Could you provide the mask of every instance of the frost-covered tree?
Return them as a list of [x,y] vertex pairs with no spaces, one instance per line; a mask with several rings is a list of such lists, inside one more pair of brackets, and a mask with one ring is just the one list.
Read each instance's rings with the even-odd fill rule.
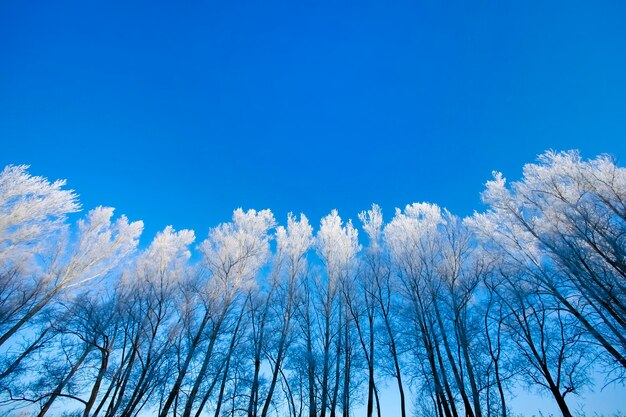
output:
[[66,180],[58,180],[51,183],[46,178],[30,175],[27,171],[29,167],[25,165],[19,166],[7,166],[0,174],[0,264],[5,268],[20,268],[25,259],[32,261],[41,246],[51,235],[55,236],[64,231],[68,214],[79,211],[78,196],[71,190],[62,189],[66,184]]
[[126,270],[119,287],[120,308],[125,319],[124,326],[124,341],[121,349],[119,365],[102,400],[100,410],[108,399],[106,415],[130,416],[148,400],[149,395],[153,390],[153,384],[167,367],[167,356],[173,348],[171,334],[181,324],[176,314],[177,304],[182,302],[179,295],[180,286],[192,272],[189,263],[191,255],[189,247],[195,239],[194,233],[189,230],[175,231],[170,225],[155,236],[149,247],[139,254],[134,265]]
[[[108,207],[98,207],[88,213],[86,219],[78,221],[78,231],[76,236],[71,236],[67,230],[53,243],[55,247],[49,258],[36,267],[32,273],[36,275],[38,291],[31,296],[31,301],[18,314],[14,314],[8,321],[8,326],[0,338],[0,346],[3,344],[56,297],[65,291],[78,287],[106,274],[119,264],[122,260],[134,251],[143,227],[143,222],[129,223],[124,215],[112,223],[113,209]],[[52,241],[46,243],[52,245]]]
[[[369,245],[364,253],[363,268],[364,290],[366,294],[372,291],[371,299],[375,304],[374,316],[371,320],[378,314],[382,321],[383,332],[379,332],[379,343],[386,347],[384,356],[390,359],[389,364],[384,361],[376,363],[373,353],[369,360],[372,366],[379,366],[378,373],[391,375],[396,381],[400,398],[401,416],[405,417],[407,413],[406,404],[407,403],[401,368],[401,354],[398,337],[399,332],[398,327],[402,327],[396,318],[401,317],[398,310],[399,302],[398,292],[392,274],[391,261],[388,248],[383,240],[383,220],[382,211],[379,206],[373,205],[371,210],[360,212],[359,218],[363,224],[363,228],[369,239]],[[370,334],[370,351],[376,352],[372,345],[375,339]],[[369,391],[368,393],[368,410],[370,409]],[[375,386],[373,386],[374,395],[378,394]],[[368,311],[368,320],[372,313]]]
[[394,219],[384,227],[384,240],[389,250],[399,283],[398,289],[407,303],[415,333],[415,347],[420,349],[414,351],[418,362],[421,363],[421,355],[425,355],[424,359],[427,366],[423,368],[426,386],[434,395],[435,408],[448,417],[457,413],[440,350],[434,310],[435,295],[441,283],[436,275],[440,251],[439,229],[444,222],[441,210],[438,206],[426,203],[415,203],[406,206],[404,212],[397,208]]
[[[89,286],[98,286],[97,278],[103,277],[119,265],[135,250],[142,227],[142,222],[129,223],[124,215],[112,222],[113,209],[100,207],[90,211],[84,219],[79,220],[75,230],[67,221],[67,215],[80,209],[76,195],[71,191],[62,189],[64,181],[50,182],[43,178],[30,176],[25,166],[13,167],[9,166],[0,175],[0,344],[5,354],[0,379],[11,378],[27,364],[28,356],[41,349],[51,335],[52,324],[58,325],[58,306],[61,301],[66,302]],[[21,341],[15,340],[17,334],[22,334]],[[47,313],[40,317],[47,308]]]
[[286,227],[280,225],[276,230],[276,253],[274,259],[274,271],[270,279],[270,295],[267,299],[268,306],[273,306],[271,313],[272,325],[274,337],[270,337],[264,354],[270,359],[271,377],[267,393],[262,409],[261,416],[265,417],[268,415],[276,387],[283,370],[283,364],[292,340],[292,321],[297,307],[298,295],[302,288],[303,280],[306,279],[307,265],[306,255],[313,243],[312,228],[309,223],[307,217],[301,214],[299,220],[289,213]]
[[200,246],[203,256],[203,265],[206,277],[205,281],[199,281],[199,286],[192,289],[197,293],[190,295],[198,302],[197,307],[187,311],[197,317],[187,319],[186,323],[194,323],[194,328],[188,341],[177,376],[165,400],[159,415],[165,417],[178,397],[184,380],[188,373],[192,362],[202,342],[207,341],[199,368],[195,376],[182,415],[190,416],[210,364],[215,347],[226,319],[239,297],[255,286],[258,272],[266,262],[269,255],[270,230],[276,224],[273,215],[269,210],[258,211],[237,209],[233,214],[232,222],[222,224],[211,230],[208,238]]
[[540,156],[537,163],[525,165],[523,178],[509,186],[502,174],[496,172],[483,193],[483,200],[490,207],[486,213],[474,215],[473,224],[486,243],[503,253],[508,262],[527,271],[535,280],[541,289],[558,300],[559,304],[578,320],[591,338],[603,348],[623,375],[626,363],[626,287],[623,282],[626,277],[626,169],[618,167],[607,155],[584,161],[576,151],[562,153],[548,152]]
[[368,416],[388,414],[377,392],[391,381],[399,392],[402,417],[406,417],[413,399],[416,415],[444,417],[512,416],[510,397],[522,386],[550,394],[565,417],[572,415],[568,401],[588,387],[591,372],[606,372],[608,381],[622,381],[626,370],[626,240],[626,171],[605,155],[584,161],[577,152],[546,152],[536,163],[525,165],[523,178],[510,184],[497,172],[482,194],[487,210],[462,220],[433,203],[409,204],[384,225],[381,208],[375,205],[359,215],[368,244],[362,252],[357,231],[350,221],[344,223],[335,210],[323,218],[315,235],[307,217],[288,215],[286,225],[277,227],[272,211],[235,210],[231,221],[210,229],[208,238],[192,249],[195,232],[167,227],[137,252],[142,223],[114,217],[112,208],[98,207],[80,218],[78,198],[64,183],[30,175],[26,166],[9,166],[0,173],[0,414],[102,417],[239,416],[348,417],[356,405],[364,405]]
[[[324,417],[329,408],[331,417],[335,415],[338,402],[338,396],[340,385],[342,351],[346,350],[343,337],[349,330],[348,317],[341,294],[342,287],[351,276],[354,265],[355,256],[361,247],[358,242],[358,232],[349,221],[344,225],[336,210],[332,212],[321,220],[321,225],[316,237],[315,247],[324,264],[326,273],[325,280],[320,280],[318,287],[322,313],[322,350],[323,354],[320,408],[320,416]],[[334,379],[331,374],[331,350],[333,341],[335,345]],[[350,374],[350,366],[345,366],[343,372],[344,380],[349,382]],[[344,402],[349,399],[345,397],[348,390],[344,386]],[[345,357],[349,361],[348,352]]]
[[482,416],[482,407],[480,397],[481,384],[476,369],[478,359],[474,340],[476,335],[481,336],[482,326],[477,325],[474,297],[485,270],[485,264],[475,249],[471,233],[461,221],[446,210],[442,210],[436,205],[422,203],[407,206],[404,211],[397,210],[396,215],[384,229],[384,237],[393,259],[401,286],[401,292],[408,303],[415,326],[419,349],[416,353],[420,357],[422,351],[430,365],[426,374],[427,385],[434,393],[434,408],[439,409],[439,414],[455,415],[459,412],[456,402],[459,396],[466,416]]
[[65,182],[60,180],[52,183],[44,178],[30,175],[27,170],[28,166],[7,166],[0,174],[0,331],[2,335],[1,345],[24,324],[18,324],[44,297],[47,290],[49,277],[44,267],[38,263],[38,257],[42,255],[49,259],[55,252],[49,244],[51,239],[55,240],[63,238],[67,233],[67,215],[80,209],[77,196],[73,191],[63,189]]
[[99,277],[104,276],[135,250],[143,226],[142,222],[129,223],[126,217],[122,216],[113,222],[113,208],[98,207],[87,214],[86,218],[78,221],[76,236],[70,233],[66,226],[54,242],[47,241],[46,245],[54,246],[48,251],[48,257],[37,263],[29,273],[35,275],[37,283],[37,291],[32,294],[28,303],[8,319],[6,329],[0,338],[0,346],[4,343],[52,300],[63,292],[83,285]]

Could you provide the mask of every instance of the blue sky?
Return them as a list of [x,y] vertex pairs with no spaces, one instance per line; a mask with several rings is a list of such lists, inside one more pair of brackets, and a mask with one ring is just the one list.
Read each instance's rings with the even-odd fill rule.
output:
[[[463,216],[480,207],[479,193],[494,168],[515,180],[524,164],[546,149],[580,149],[585,157],[608,152],[626,163],[626,1],[510,2],[370,1],[188,1],[184,2],[134,1],[37,1],[2,0],[0,6],[0,165],[30,163],[32,173],[53,179],[66,177],[87,209],[104,203],[147,225],[144,243],[163,227],[193,228],[202,240],[208,228],[228,219],[235,208],[271,208],[282,222],[289,211],[306,213],[314,224],[334,207],[347,219],[377,201],[390,217],[394,207],[417,201],[433,201]],[[615,390],[594,400],[613,409],[621,392]],[[520,408],[542,404],[521,395]]]
[[210,227],[229,219],[233,208],[271,208],[282,221],[289,211],[306,213],[315,224],[334,207],[347,219],[377,201],[390,216],[394,207],[417,201],[433,201],[463,216],[480,207],[479,193],[494,168],[518,178],[522,165],[544,150],[579,148],[587,158],[604,151],[626,161],[626,3],[619,1],[579,2],[468,2],[446,3],[435,1],[321,1],[136,2],[96,1],[30,2],[3,0],[0,11],[0,165],[30,163],[32,173],[53,178],[67,178],[87,209],[100,204],[113,206],[133,219],[144,219],[147,237],[167,225],[195,229],[201,239]]

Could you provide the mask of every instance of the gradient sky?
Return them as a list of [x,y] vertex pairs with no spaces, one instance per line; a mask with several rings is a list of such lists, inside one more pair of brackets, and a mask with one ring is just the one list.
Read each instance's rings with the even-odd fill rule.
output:
[[347,218],[377,201],[389,215],[395,207],[415,201],[433,201],[463,216],[480,207],[479,193],[495,168],[510,178],[519,178],[522,166],[544,150],[579,148],[587,158],[605,152],[626,160],[626,5],[625,1],[535,4],[444,4],[438,1],[333,1],[121,2],[109,1],[1,1],[0,8],[0,165],[29,163],[33,174],[65,179],[79,193],[85,208],[110,204],[133,219],[144,219],[148,236],[170,223],[177,228],[195,228],[202,237],[210,226],[229,219],[233,208],[272,208],[281,220],[289,211],[304,212],[315,222],[335,207]]
[[394,208],[415,201],[433,201],[463,216],[481,208],[479,194],[494,168],[515,180],[524,164],[546,149],[580,149],[585,158],[608,152],[626,165],[626,1],[509,2],[370,1],[167,1],[0,1],[0,164],[30,164],[32,174],[67,179],[87,210],[103,203],[146,223],[146,240],[170,223],[176,228],[194,228],[201,239],[209,228],[229,219],[233,208],[271,208],[282,221],[289,211],[306,213],[314,224],[334,207],[347,219],[377,201],[389,216]]

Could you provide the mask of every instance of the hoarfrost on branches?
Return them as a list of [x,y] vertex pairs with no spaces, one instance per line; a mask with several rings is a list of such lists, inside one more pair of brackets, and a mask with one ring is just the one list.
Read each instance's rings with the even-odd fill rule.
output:
[[266,263],[269,255],[270,230],[275,226],[275,220],[271,211],[266,209],[261,211],[249,210],[245,212],[241,208],[234,211],[233,221],[229,223],[223,223],[210,231],[209,236],[201,245],[205,263],[212,276],[211,282],[230,293],[239,289],[244,289],[254,286],[256,275],[261,267]]
[[332,212],[321,220],[321,225],[316,237],[316,248],[327,268],[330,281],[335,281],[345,275],[352,265],[352,261],[357,253],[361,248],[358,242],[358,230],[353,227],[351,220],[344,225],[336,210],[332,210]]
[[[272,415],[348,415],[355,405],[367,397],[367,416],[385,415],[378,391],[392,377],[400,397],[401,416],[406,416],[409,401],[418,397],[421,416],[510,416],[510,393],[527,382],[551,395],[564,416],[571,417],[569,398],[587,388],[589,369],[606,374],[606,383],[625,380],[626,358],[626,171],[605,154],[586,161],[576,152],[547,152],[524,168],[522,179],[508,183],[503,174],[495,171],[481,196],[488,209],[463,220],[435,204],[415,203],[398,210],[386,225],[378,204],[358,214],[369,245],[362,252],[358,234],[351,221],[343,222],[336,209],[322,219],[316,234],[307,217],[288,214],[285,226],[277,225],[271,210],[235,210],[231,220],[209,230],[208,238],[194,248],[195,232],[165,227],[143,250],[136,250],[143,225],[115,215],[111,207],[96,207],[74,223],[67,216],[81,209],[75,192],[64,189],[66,183],[29,175],[26,166],[8,166],[0,176],[0,413],[23,408],[42,417],[68,404],[85,416],[147,415],[197,417],[205,413],[268,417]],[[195,249],[202,255],[198,261],[191,255]]]

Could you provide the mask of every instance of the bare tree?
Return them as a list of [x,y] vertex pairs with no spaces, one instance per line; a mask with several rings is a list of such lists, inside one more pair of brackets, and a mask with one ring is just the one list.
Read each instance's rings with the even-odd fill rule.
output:
[[5,343],[56,297],[62,292],[82,285],[106,274],[135,249],[143,227],[142,222],[129,223],[124,215],[112,223],[113,209],[100,207],[89,212],[85,220],[78,220],[78,236],[71,236],[64,218],[69,213],[77,211],[79,207],[74,192],[60,189],[66,183],[60,180],[52,184],[40,177],[33,177],[28,174],[25,166],[6,168],[0,175],[0,299],[0,347]]
[[[149,247],[139,255],[134,268],[126,272],[120,285],[121,300],[124,313],[130,321],[128,327],[135,330],[124,334],[129,338],[124,345],[128,345],[132,352],[126,361],[122,360],[116,378],[110,384],[117,384],[106,415],[117,415],[130,416],[146,401],[160,368],[164,366],[165,355],[171,350],[170,332],[177,323],[176,310],[176,303],[180,302],[177,292],[181,283],[185,281],[190,273],[188,262],[191,255],[188,247],[195,239],[192,231],[184,230],[176,232],[173,228],[168,226],[165,230],[157,234]],[[129,397],[124,396],[129,389]]]
[[299,221],[290,214],[288,218],[287,227],[278,227],[276,234],[277,247],[275,261],[275,272],[272,276],[271,286],[276,290],[269,291],[276,297],[268,297],[268,304],[272,304],[277,306],[274,317],[278,324],[277,333],[278,337],[274,340],[275,354],[266,348],[266,355],[271,359],[272,373],[270,383],[262,411],[261,416],[267,417],[274,393],[284,359],[288,351],[293,317],[295,312],[298,292],[302,290],[302,281],[306,276],[307,263],[306,254],[313,242],[312,235],[312,229],[306,217],[301,214]]
[[[370,274],[373,294],[373,300],[376,304],[376,308],[381,318],[384,331],[380,336],[381,344],[387,347],[386,352],[390,355],[392,363],[389,373],[396,381],[400,398],[400,405],[402,417],[406,417],[406,398],[402,374],[401,353],[398,338],[399,333],[394,318],[400,316],[397,307],[400,303],[397,289],[392,276],[391,262],[388,252],[382,242],[382,213],[378,207],[374,206],[371,213],[366,214],[369,218],[363,225],[370,238],[370,246],[365,256],[365,273]],[[376,388],[373,392],[376,396]]]
[[[440,207],[425,203],[406,206],[404,213],[398,209],[393,219],[384,229],[384,238],[396,267],[402,294],[409,304],[417,341],[421,342],[429,365],[428,376],[432,377],[437,406],[447,417],[458,415],[439,348],[438,331],[445,335],[445,329],[435,327],[435,296],[441,283],[436,274],[440,250],[439,229],[443,222]],[[448,352],[449,344],[444,337],[444,344]],[[469,403],[464,396],[465,404]]]
[[492,181],[488,182],[482,199],[491,207],[487,213],[474,216],[473,223],[484,239],[506,254],[509,261],[525,269],[540,285],[542,290],[550,294],[585,327],[588,335],[601,345],[623,374],[626,367],[626,318],[625,300],[626,288],[623,283],[626,271],[624,260],[626,244],[623,238],[626,228],[626,170],[616,166],[610,158],[603,156],[584,162],[577,152],[560,153],[548,152],[540,156],[538,163],[525,165],[523,179],[508,186],[501,173],[495,173]]
[[581,390],[588,381],[586,373],[588,361],[585,357],[587,353],[581,340],[583,335],[582,329],[573,319],[553,298],[545,296],[538,287],[518,274],[505,276],[506,286],[500,287],[496,290],[508,312],[505,322],[507,329],[528,364],[521,370],[534,384],[547,388],[555,400],[564,417],[571,417],[572,414],[565,400],[567,394]]
[[[319,283],[321,307],[323,311],[323,336],[322,347],[323,355],[320,416],[325,417],[327,408],[330,408],[331,417],[335,416],[340,380],[340,363],[343,339],[341,333],[344,315],[344,303],[340,294],[342,282],[350,278],[355,256],[360,249],[358,242],[358,233],[349,220],[344,227],[336,209],[329,214],[322,219],[320,229],[316,237],[316,249],[325,266],[326,272],[326,280]],[[332,388],[331,384],[331,347],[334,339],[335,343],[335,375]],[[335,333],[331,329],[331,323],[334,316],[337,320]]]
[[217,339],[221,333],[223,323],[237,301],[237,297],[255,285],[256,277],[260,269],[266,262],[269,252],[269,237],[268,232],[275,224],[274,218],[270,210],[259,211],[251,210],[245,212],[239,208],[233,215],[233,222],[220,225],[211,231],[208,239],[201,244],[204,257],[204,265],[211,276],[205,288],[206,293],[203,318],[190,347],[184,364],[160,414],[162,417],[166,416],[181,386],[195,352],[208,325],[208,342],[200,368],[188,397],[183,415],[189,417],[209,365]]
[[626,372],[626,171],[605,155],[585,162],[576,152],[547,152],[535,163],[526,165],[522,179],[509,185],[498,172],[482,194],[488,209],[462,221],[436,204],[418,203],[405,206],[385,226],[379,206],[358,214],[369,243],[363,252],[351,221],[344,223],[335,210],[323,218],[315,238],[307,217],[288,215],[286,227],[276,227],[271,211],[234,210],[232,221],[211,229],[208,238],[199,245],[197,262],[192,255],[193,231],[164,228],[144,250],[135,251],[143,224],[113,217],[113,208],[97,207],[74,225],[66,217],[80,209],[76,195],[61,182],[29,175],[25,166],[8,166],[0,174],[0,412],[22,412],[44,417],[60,410],[85,417],[191,416],[275,416],[348,417],[362,400],[368,417],[385,415],[377,390],[391,380],[398,388],[402,417],[406,417],[409,400],[415,400],[417,415],[444,417],[510,417],[509,397],[525,380],[531,388],[550,393],[565,417],[572,416],[568,400],[588,387],[590,370],[606,370],[607,380],[622,381]]
[[44,256],[48,259],[56,253],[47,243],[52,239],[62,239],[66,233],[68,214],[79,211],[80,207],[76,194],[71,190],[64,190],[65,181],[59,180],[52,183],[42,177],[32,176],[27,172],[28,166],[7,166],[0,174],[0,346],[36,313],[29,314],[46,295],[49,290],[47,271],[44,265],[38,264],[38,257]]

